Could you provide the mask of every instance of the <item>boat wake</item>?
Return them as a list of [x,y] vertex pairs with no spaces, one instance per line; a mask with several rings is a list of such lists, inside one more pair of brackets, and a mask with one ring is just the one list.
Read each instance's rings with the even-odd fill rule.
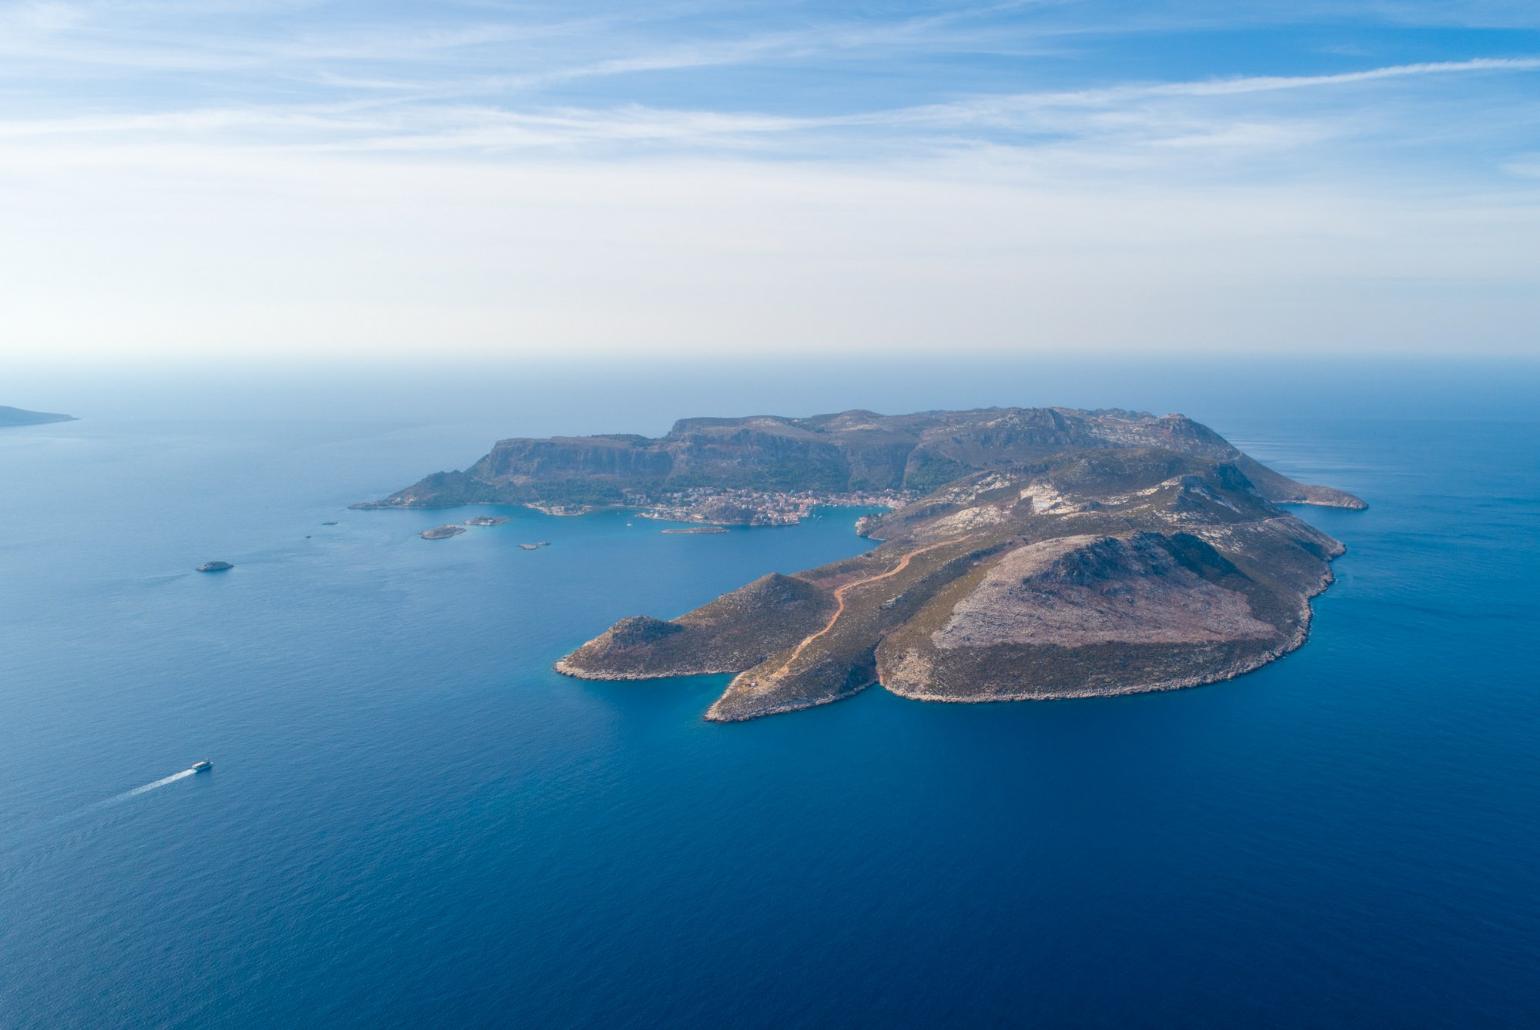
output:
[[189,768],[125,792],[98,803],[99,807],[120,802],[158,789],[178,781],[195,775],[197,770],[193,768]]
[[184,779],[194,776],[199,771],[198,764],[183,770],[100,801],[95,802],[75,811],[71,816],[77,816],[115,805],[133,798],[159,789]]
[[197,775],[200,766],[196,765],[105,799],[91,803],[34,826],[31,832],[24,832],[6,843],[7,847],[0,847],[0,887],[6,887],[23,873],[48,859],[49,855],[72,842],[78,843],[82,838],[79,830],[61,838],[57,833],[87,817],[127,801]]

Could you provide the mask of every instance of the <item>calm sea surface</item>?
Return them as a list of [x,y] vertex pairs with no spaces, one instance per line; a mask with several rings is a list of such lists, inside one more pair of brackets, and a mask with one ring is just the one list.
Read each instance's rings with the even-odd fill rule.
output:
[[[1457,418],[1381,395],[1369,418],[1299,410],[1286,396],[1207,403],[1200,390],[1164,403],[1129,389],[1105,401],[1185,410],[1285,472],[1359,492],[1369,512],[1300,512],[1349,546],[1303,650],[1237,682],[1170,694],[1081,702],[980,706],[916,705],[874,689],[840,705],[728,727],[700,719],[726,677],[602,685],[559,678],[550,662],[624,614],[677,614],[768,570],[794,571],[863,550],[844,509],[793,528],[675,537],[621,513],[562,520],[512,509],[509,524],[430,544],[417,531],[481,512],[352,512],[345,506],[476,458],[496,436],[518,432],[663,430],[675,415],[1096,400],[1087,388],[1046,396],[1026,378],[990,388],[916,382],[899,398],[719,382],[596,395],[522,381],[502,401],[482,382],[455,417],[411,408],[407,387],[373,413],[364,387],[324,407],[277,387],[244,403],[166,384],[146,403],[100,391],[0,397],[0,403],[71,408],[85,420],[0,433],[0,1026],[762,1025],[1053,1022],[1087,1025],[1534,1025],[1540,1011],[1540,427],[1518,415]],[[215,771],[157,783],[207,756]],[[225,576],[190,571],[206,559],[236,562]]]

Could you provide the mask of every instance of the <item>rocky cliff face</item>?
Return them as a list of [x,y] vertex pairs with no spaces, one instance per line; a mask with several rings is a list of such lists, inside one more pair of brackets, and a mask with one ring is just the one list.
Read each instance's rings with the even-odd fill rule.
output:
[[692,492],[705,498],[714,491],[798,492],[831,495],[878,491],[929,492],[978,470],[1026,471],[1063,452],[1142,449],[1235,464],[1251,479],[1256,492],[1273,501],[1362,506],[1354,497],[1326,488],[1299,484],[1251,460],[1207,428],[1178,414],[1162,417],[1118,410],[1084,411],[1054,408],[1008,408],[886,416],[860,410],[800,419],[769,416],[682,419],[662,438],[623,436],[503,440],[467,470],[436,474],[367,507],[446,507],[471,502],[502,502],[547,507],[644,506]]

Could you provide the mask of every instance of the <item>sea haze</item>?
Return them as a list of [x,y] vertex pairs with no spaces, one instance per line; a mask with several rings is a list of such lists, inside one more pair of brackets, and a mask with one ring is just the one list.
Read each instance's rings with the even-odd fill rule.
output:
[[[1540,692],[1540,444],[1535,369],[1106,368],[1016,366],[984,369],[736,368],[397,370],[343,380],[302,370],[221,377],[193,370],[96,378],[35,371],[8,376],[0,403],[71,412],[82,420],[0,432],[0,1025],[745,1025],[1049,1022],[1078,1025],[1517,1025],[1540,1020]],[[626,684],[571,681],[550,670],[554,659],[626,614],[675,615],[769,570],[792,572],[864,550],[851,510],[828,510],[799,527],[674,536],[624,512],[561,520],[519,510],[348,511],[436,469],[469,465],[500,435],[664,431],[676,416],[1045,403],[1183,410],[1288,475],[1353,491],[1370,511],[1298,510],[1349,547],[1302,650],[1236,682],[1169,694],[1041,704],[925,705],[873,691],[828,707],[731,726],[701,720],[725,676]],[[420,529],[493,511],[512,520],[439,543],[419,540]],[[228,574],[194,574],[210,558],[236,563]],[[206,756],[212,773],[178,776]]]

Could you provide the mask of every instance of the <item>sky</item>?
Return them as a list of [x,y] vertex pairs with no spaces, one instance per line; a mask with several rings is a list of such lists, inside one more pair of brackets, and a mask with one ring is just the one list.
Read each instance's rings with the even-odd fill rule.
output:
[[1540,355],[1540,11],[1532,0],[859,2],[327,2],[323,0],[0,0],[0,358],[94,362],[160,358],[503,359],[759,355],[1350,356]]

